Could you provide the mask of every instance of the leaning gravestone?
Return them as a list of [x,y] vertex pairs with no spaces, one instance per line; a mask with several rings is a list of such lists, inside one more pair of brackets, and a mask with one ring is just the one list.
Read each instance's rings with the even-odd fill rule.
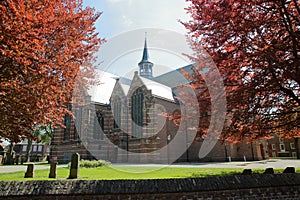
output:
[[70,179],[74,179],[78,178],[79,170],[80,155],[78,153],[74,153],[72,156],[71,161],[70,173],[68,178]]
[[24,178],[33,178],[34,176],[34,164],[28,164],[27,166],[27,170],[25,174]]
[[272,168],[266,168],[264,172],[264,174],[274,174],[274,169]]
[[295,168],[293,167],[286,167],[284,171],[282,172],[285,173],[295,173]]
[[49,178],[56,178],[56,172],[57,162],[51,162],[50,165],[50,169]]
[[252,169],[244,169],[242,173],[244,175],[251,175],[252,173]]

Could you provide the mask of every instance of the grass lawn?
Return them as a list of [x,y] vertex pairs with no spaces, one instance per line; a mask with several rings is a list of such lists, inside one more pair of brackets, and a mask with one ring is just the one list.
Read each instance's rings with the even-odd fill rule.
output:
[[[129,179],[153,179],[176,178],[191,178],[213,176],[226,176],[231,175],[238,174],[242,173],[243,169],[231,168],[200,168],[172,167],[168,167],[162,168],[158,167],[124,166],[113,166],[115,167],[103,166],[105,167],[91,168],[80,168],[79,179],[88,180],[106,180]],[[43,170],[34,170],[34,179],[28,178],[24,178],[25,172],[0,173],[0,181],[17,180],[21,181],[28,180],[56,180],[48,178],[49,173],[49,169],[45,169]],[[66,168],[57,168],[57,179],[66,179],[69,175],[69,168],[65,167]],[[262,169],[257,169],[252,171],[255,173],[262,173],[265,171]],[[275,173],[282,172],[284,169],[275,169]],[[135,171],[133,173],[127,171]],[[296,170],[299,172],[300,168]]]

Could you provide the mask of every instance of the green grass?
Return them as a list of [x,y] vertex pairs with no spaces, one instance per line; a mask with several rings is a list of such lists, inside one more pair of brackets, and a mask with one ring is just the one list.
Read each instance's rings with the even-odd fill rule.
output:
[[[234,168],[202,168],[174,167],[168,167],[162,168],[158,167],[124,166],[103,166],[105,167],[93,168],[80,168],[79,179],[88,180],[104,180],[133,179],[154,179],[177,178],[196,178],[212,176],[225,176],[237,174],[241,174],[244,169]],[[54,179],[48,179],[49,171],[50,170],[47,169],[43,170],[35,170],[34,174],[34,178],[24,178],[25,172],[0,173],[0,181],[7,181],[16,180],[20,181],[29,180],[56,180]],[[66,168],[57,168],[57,179],[63,180],[67,178],[69,174],[69,168],[65,167]],[[265,169],[254,169],[252,173],[263,173]],[[284,169],[274,169],[275,173],[282,173]],[[295,171],[300,173],[300,168]]]
[[[88,180],[106,180],[129,179],[154,179],[177,178],[204,177],[211,176],[222,176],[236,174],[242,172],[242,169],[238,169],[222,168],[218,169],[198,168],[172,167],[168,167],[162,168],[158,167],[124,166],[116,166],[112,167],[108,166],[96,168],[80,168],[79,179]],[[54,179],[48,179],[49,171],[50,170],[47,169],[43,170],[34,170],[34,178],[24,178],[25,172],[0,173],[0,181],[11,180],[17,180],[21,181],[28,180],[56,180]],[[57,168],[57,179],[63,180],[68,178],[69,173],[69,168]]]

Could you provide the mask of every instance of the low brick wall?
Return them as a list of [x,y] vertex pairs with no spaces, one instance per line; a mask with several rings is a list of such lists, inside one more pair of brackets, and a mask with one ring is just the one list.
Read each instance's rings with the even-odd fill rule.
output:
[[221,177],[194,178],[186,179],[166,179],[144,180],[113,180],[109,181],[93,180],[66,180],[44,181],[23,181],[25,182],[14,181],[0,182],[0,199],[61,199],[66,200],[70,199],[74,200],[85,199],[165,199],[169,200],[176,199],[291,199],[300,199],[300,174],[255,174],[251,175],[241,175]]

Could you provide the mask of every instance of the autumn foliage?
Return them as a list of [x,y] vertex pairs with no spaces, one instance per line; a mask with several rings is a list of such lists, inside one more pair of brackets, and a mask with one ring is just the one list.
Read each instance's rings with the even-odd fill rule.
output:
[[[92,64],[95,58],[93,55],[98,49],[102,41],[95,32],[94,22],[99,18],[101,13],[95,13],[94,9],[90,8],[83,8],[82,0],[46,0],[42,1],[38,0],[27,1],[21,0],[5,0],[0,2],[0,118],[0,136],[16,142],[25,137],[33,138],[32,131],[37,125],[54,125],[61,124],[64,114],[68,113],[66,107],[66,103],[72,101],[72,94],[74,94],[74,88],[87,87],[90,83],[94,83],[93,78],[95,74]],[[73,86],[77,83],[76,87]]]
[[[223,131],[223,137],[237,141],[246,138],[255,139],[275,133],[287,137],[300,137],[300,30],[300,2],[296,0],[257,0],[253,1],[239,0],[187,0],[191,3],[186,10],[191,17],[190,21],[183,23],[188,30],[193,49],[195,50],[194,61],[202,64],[203,60],[202,52],[198,50],[204,48],[213,59],[224,80],[226,92],[228,114],[227,115],[227,125]],[[204,83],[202,75],[196,72],[190,78],[198,88]],[[208,89],[202,89],[204,100],[209,101],[209,93]]]

